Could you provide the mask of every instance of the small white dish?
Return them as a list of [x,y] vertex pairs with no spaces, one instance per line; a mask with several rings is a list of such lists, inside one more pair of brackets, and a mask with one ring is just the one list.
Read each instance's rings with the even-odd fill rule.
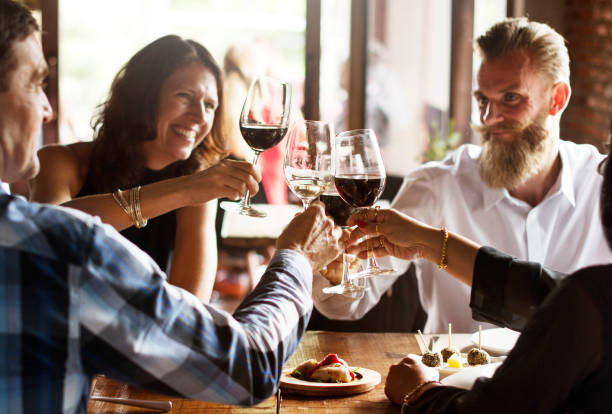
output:
[[476,379],[480,377],[492,377],[497,369],[502,364],[501,360],[500,362],[494,362],[484,365],[480,365],[462,369],[456,369],[456,372],[444,377],[440,374],[442,384],[468,390],[472,388]]
[[446,362],[442,367],[435,368],[439,371],[441,379],[460,372],[468,370],[482,369],[482,367],[491,366],[495,365],[496,368],[505,358],[505,356],[497,357],[491,357],[491,363],[486,365],[470,366],[467,362],[467,354],[461,353],[461,360],[462,368],[450,368]]

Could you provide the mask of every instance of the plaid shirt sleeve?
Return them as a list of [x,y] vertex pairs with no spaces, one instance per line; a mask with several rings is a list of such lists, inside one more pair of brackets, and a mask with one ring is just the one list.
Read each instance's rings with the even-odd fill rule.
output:
[[134,246],[126,242],[107,226],[94,226],[90,249],[87,253],[87,262],[79,277],[79,313],[82,341],[82,361],[92,373],[101,373],[150,390],[194,399],[244,405],[256,404],[272,395],[279,381],[284,362],[293,354],[304,331],[312,308],[311,296],[312,272],[307,259],[292,251],[278,251],[258,285],[233,315],[201,303],[196,297],[167,283],[164,275],[151,259]]
[[245,405],[254,404],[270,396],[277,386],[284,361],[294,352],[303,333],[312,308],[311,295],[312,272],[308,260],[292,251],[279,251],[272,260],[260,283],[233,315],[204,304],[187,292],[168,284],[165,276],[151,258],[121,236],[110,226],[100,225],[100,220],[75,210],[29,202],[0,193],[0,347],[4,352],[0,353],[0,413],[84,413],[87,407],[90,376],[100,373],[152,391],[210,401]]

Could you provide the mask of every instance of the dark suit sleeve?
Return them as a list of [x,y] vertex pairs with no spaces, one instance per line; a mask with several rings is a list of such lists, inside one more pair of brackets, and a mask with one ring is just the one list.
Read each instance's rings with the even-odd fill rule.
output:
[[[609,400],[609,376],[601,372],[605,356],[606,320],[601,306],[594,296],[594,289],[586,287],[585,272],[581,271],[568,277],[561,285],[547,296],[528,321],[516,345],[492,378],[479,378],[470,391],[447,387],[436,387],[426,392],[415,402],[403,407],[403,413],[426,413],[431,414],[454,413],[458,414],[511,413],[562,413],[569,408],[571,412],[607,412]],[[533,293],[525,303],[536,303],[538,296]],[[602,276],[600,280],[609,280],[609,273]],[[498,297],[505,298],[507,293]]]
[[533,311],[559,283],[564,274],[543,267],[538,263],[522,261],[490,247],[481,247],[476,258],[470,305],[474,319],[487,322],[517,330],[522,330]]

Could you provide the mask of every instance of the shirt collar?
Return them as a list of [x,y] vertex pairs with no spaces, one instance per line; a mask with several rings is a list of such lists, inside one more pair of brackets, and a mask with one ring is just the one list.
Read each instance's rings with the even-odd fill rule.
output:
[[493,188],[486,186],[483,182],[482,186],[483,190],[483,206],[484,210],[487,210],[502,200],[506,198],[512,198],[507,189],[503,188]]
[[[553,186],[545,199],[547,199],[553,195],[559,193],[565,196],[572,206],[575,207],[575,201],[574,180],[568,158],[567,148],[560,139],[557,145],[561,161],[560,184],[558,179]],[[507,189],[495,189],[483,185],[483,208],[486,210],[493,206],[505,198],[512,199],[512,197]]]
[[566,197],[574,208],[576,204],[575,197],[574,175],[571,170],[571,166],[569,160],[568,148],[559,139],[558,143],[560,159],[561,159],[561,174],[560,172],[561,182],[559,192]]

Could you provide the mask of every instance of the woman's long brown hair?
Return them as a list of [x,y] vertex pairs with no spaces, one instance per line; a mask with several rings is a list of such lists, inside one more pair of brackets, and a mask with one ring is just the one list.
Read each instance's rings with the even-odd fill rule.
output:
[[146,46],[134,55],[117,74],[112,84],[107,100],[99,106],[92,122],[94,130],[94,142],[87,182],[96,193],[109,192],[114,191],[118,188],[128,188],[140,184],[146,170],[146,161],[142,149],[142,142],[154,140],[157,134],[156,123],[160,90],[164,81],[181,66],[194,62],[200,62],[211,71],[216,79],[219,105],[215,112],[214,122],[210,133],[193,151],[188,159],[175,162],[155,174],[156,180],[189,174],[216,163],[225,153],[221,116],[224,110],[223,97],[222,72],[215,60],[206,48],[193,40],[186,40],[174,35],[169,35],[160,38]]

